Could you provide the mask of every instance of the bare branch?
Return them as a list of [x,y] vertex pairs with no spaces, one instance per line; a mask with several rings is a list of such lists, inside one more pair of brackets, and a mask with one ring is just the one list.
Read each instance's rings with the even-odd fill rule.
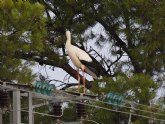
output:
[[108,64],[105,60],[96,50],[91,47],[90,46],[90,50],[95,52],[96,53],[98,57],[100,57],[103,62],[104,62],[107,67],[108,67]]
[[107,73],[108,71],[109,73],[111,66],[112,68],[112,64],[113,65],[120,60],[123,54],[120,54],[119,58],[118,56],[116,60],[111,63],[108,67]]
[[64,82],[59,80],[53,79],[48,81],[49,83],[53,81],[62,83],[63,84],[68,84]]

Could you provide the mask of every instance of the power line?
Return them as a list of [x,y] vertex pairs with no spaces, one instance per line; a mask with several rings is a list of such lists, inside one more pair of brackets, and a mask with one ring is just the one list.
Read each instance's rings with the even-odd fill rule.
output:
[[[63,112],[62,115],[58,116],[50,114],[49,114],[38,112],[33,111],[32,113],[35,114],[37,114],[51,117],[56,117],[54,118],[58,117],[62,117],[63,116]],[[15,110],[18,111],[30,113],[29,112],[28,110]],[[5,110],[8,111],[14,111],[10,109],[11,110]]]
[[[135,110],[148,113],[157,115],[164,116],[165,118],[165,114],[163,114],[155,112],[148,111],[136,108],[137,107],[130,107],[122,105],[118,105],[119,107],[123,107],[133,110]],[[116,106],[115,104],[107,102],[102,101],[89,98],[88,100],[90,101],[99,102],[107,104],[115,105]],[[138,103],[130,101],[129,102],[126,100],[125,99],[126,103],[133,104],[131,103],[138,105]],[[148,108],[151,107],[146,105],[141,104],[139,104],[144,106]],[[164,111],[165,110],[159,109],[156,110]],[[78,95],[73,95],[73,94],[71,95],[76,96]],[[156,109],[156,108],[155,107],[155,109]]]
[[[152,108],[160,111],[165,111],[165,110],[155,107],[152,106]],[[143,107],[148,107],[148,106],[143,104],[137,103],[135,102],[136,105],[145,106]],[[129,102],[131,102],[130,100]]]
[[[135,110],[148,113],[157,115],[164,116],[165,118],[165,114],[163,114],[155,112],[148,111],[140,109],[133,107],[134,108],[122,105],[119,105],[119,107],[123,107],[133,110]],[[92,101],[99,102],[107,104],[116,105],[112,103],[111,103],[98,100],[99,101],[95,100],[90,100]],[[148,105],[147,107],[149,107]],[[133,102],[133,104],[134,104],[134,103]],[[136,104],[136,103],[135,102],[135,104]]]
[[[72,97],[68,97],[60,96],[61,93],[65,93],[65,95],[70,96],[72,96],[73,99],[71,100],[76,100],[85,99],[91,101],[100,102],[108,104],[112,104],[110,103],[98,100],[96,100],[86,97],[81,96],[81,98],[79,95],[79,99],[74,99],[76,95],[76,97],[78,97],[77,95],[69,94],[64,91],[58,90],[60,91],[57,96],[57,93],[55,98],[55,96],[49,96],[48,95],[49,99],[54,100],[52,99],[57,100],[57,98],[59,99],[63,99],[63,103],[65,101],[70,101],[70,99],[67,99]],[[31,92],[30,86],[28,90],[19,87],[19,90],[18,87],[14,87],[10,87],[6,85],[1,85],[1,88],[13,90],[17,90],[29,92],[33,93],[37,93],[32,91]],[[128,108],[134,110],[136,110],[149,113],[152,114],[154,114],[158,115],[165,116],[164,114],[156,113],[148,111],[130,107],[122,105],[122,107]],[[152,119],[156,119],[157,118],[153,118],[148,116],[144,116],[139,114],[126,112],[122,111],[116,110],[111,109],[112,112],[112,110],[115,111],[120,112],[122,113],[135,115],[143,117]],[[142,105],[146,107],[150,107],[149,106],[141,104],[135,103],[134,104]],[[97,107],[104,108],[106,107],[97,106]],[[158,119],[156,120],[160,120],[162,119]],[[54,93],[56,93],[55,90]],[[129,101],[130,103],[132,102],[130,101]],[[13,86],[13,84],[11,85]],[[159,110],[161,110],[160,108]],[[162,121],[164,121],[163,119]]]
[[93,120],[85,119],[81,119],[82,121],[86,121],[96,123],[94,124],[99,124],[99,123]]
[[15,90],[22,91],[35,94],[36,95],[39,97],[41,97],[41,99],[51,100],[60,101],[62,102],[67,101],[71,99],[76,100],[84,99],[86,97],[78,96],[80,97],[76,96],[76,97],[72,95],[67,93],[60,90],[54,90],[54,92],[55,96],[51,95],[53,96],[49,96],[39,93],[38,93],[34,91],[32,91],[32,87],[28,87],[28,89],[24,88],[20,88],[20,87],[18,88],[14,86],[16,85],[12,85],[12,87],[10,86],[4,85],[0,85],[1,86],[0,88],[5,89],[8,91],[9,90]]
[[165,122],[165,120],[161,119],[154,118],[149,116],[142,115],[134,113],[127,112],[123,111],[117,110],[112,109],[99,106],[95,105],[87,104],[88,103],[76,102],[69,102],[72,103],[78,103],[83,104],[87,106],[91,106],[91,107],[103,109],[109,111],[121,113],[125,114],[129,114],[130,115],[131,114],[135,116],[143,117],[144,118],[151,119],[159,121],[161,121]]
[[[25,87],[29,89],[27,90],[19,87],[22,85],[18,85],[19,88],[12,87],[14,88],[9,87],[6,85],[1,85],[3,89],[4,86],[4,88],[8,88],[9,90],[9,88],[13,90],[18,90],[28,92],[35,93],[37,92],[31,91],[32,87],[31,87],[27,85],[27,86]],[[134,104],[139,105],[146,107],[151,107],[143,104],[142,104],[134,102]],[[3,82],[5,84],[12,85],[13,86],[17,86],[17,84],[7,83],[9,82]],[[154,107],[151,108],[156,109],[160,111],[165,111],[165,110]],[[126,103],[130,103],[128,104],[133,103],[133,101],[126,100],[125,99]],[[71,94],[74,98],[76,96],[77,98],[78,95],[75,95],[68,93],[71,97]],[[67,92],[60,90],[58,90],[62,92],[60,93],[64,92],[63,93],[67,94]],[[95,100],[93,99],[89,99],[88,97],[88,100]],[[98,102],[103,102],[103,101],[98,100],[100,101]],[[86,99],[87,99],[87,97],[83,97]],[[111,103],[106,103],[108,104],[109,104]],[[2,84],[2,80],[1,82]],[[23,84],[22,86],[24,86]],[[107,102],[104,102],[105,103]]]
[[[151,108],[151,106],[146,105],[134,102],[134,101],[125,100],[124,99],[125,103],[131,104],[134,103],[137,107],[137,105],[146,107],[150,108],[149,107]],[[68,93],[73,95],[74,96],[78,96],[78,93],[69,91],[70,92],[66,91]],[[165,111],[164,109],[162,109],[155,107],[152,106],[152,108],[163,112]],[[104,102],[105,103],[114,105],[114,104],[106,102],[99,100],[95,100],[98,102]],[[91,96],[93,95],[89,95],[90,96],[90,100],[94,100],[96,99],[91,99]],[[100,97],[98,96],[92,96],[95,98]],[[84,95],[88,96],[87,94]],[[75,93],[77,95],[74,95]],[[65,92],[64,90],[63,92]],[[74,94],[72,94],[73,92]]]
[[[131,114],[135,116],[143,117],[144,118],[151,119],[159,121],[161,121],[165,122],[165,120],[161,119],[155,118],[152,117],[139,114],[127,112],[123,111],[117,110],[112,109],[99,106],[95,105],[87,104],[88,103],[76,102],[70,101],[70,103],[78,103],[88,106],[96,108],[104,109],[105,110],[115,112],[126,114],[130,114],[129,115]],[[61,116],[57,116],[49,114],[42,113],[38,112],[32,112],[32,113],[46,116],[53,117],[61,117],[62,115]],[[97,122],[92,120],[84,119],[82,120],[85,121],[89,121],[93,122],[97,124],[100,124]],[[27,110],[18,110],[16,111],[29,112],[28,110]],[[7,110],[10,111],[14,111],[12,110]]]

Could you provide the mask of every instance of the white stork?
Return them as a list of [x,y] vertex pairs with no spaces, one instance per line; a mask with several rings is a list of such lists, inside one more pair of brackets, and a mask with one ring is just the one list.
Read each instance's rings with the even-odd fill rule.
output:
[[70,31],[66,31],[66,38],[67,38],[65,47],[70,58],[73,63],[77,68],[78,74],[78,82],[80,82],[79,69],[81,69],[83,73],[83,78],[84,92],[85,94],[85,84],[84,71],[90,75],[94,78],[97,78],[97,72],[96,67],[92,60],[92,59],[86,52],[75,46],[71,44],[71,35]]

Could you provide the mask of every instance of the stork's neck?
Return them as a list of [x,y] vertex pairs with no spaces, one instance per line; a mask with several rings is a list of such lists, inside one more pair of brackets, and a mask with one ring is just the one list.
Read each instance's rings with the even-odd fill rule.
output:
[[66,41],[66,45],[71,45],[71,39],[67,39]]
[[67,31],[66,34],[66,39],[67,37],[66,43],[67,45],[71,44],[71,35],[70,31]]

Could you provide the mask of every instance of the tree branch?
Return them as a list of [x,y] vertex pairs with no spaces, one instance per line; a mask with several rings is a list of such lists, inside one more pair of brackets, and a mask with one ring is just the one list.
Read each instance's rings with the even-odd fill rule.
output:
[[94,51],[103,61],[108,68],[108,64],[102,56],[94,49],[90,47],[91,51]]
[[121,48],[127,53],[128,52],[126,43],[125,42],[121,40],[121,38],[117,35],[112,26],[107,25],[106,22],[102,21],[104,20],[100,18],[96,18],[96,22],[97,20],[102,26],[103,24],[103,26],[112,36],[117,42],[116,45],[117,46]]
[[116,44],[115,45],[123,49],[127,54],[131,60],[133,66],[136,73],[141,73],[142,71],[142,70],[139,65],[137,61],[134,60],[134,57],[133,57],[131,52],[129,51],[125,42],[121,40],[112,27],[106,24],[106,22],[104,22],[101,18],[97,18],[96,16],[96,19],[99,23],[103,25],[105,29],[109,32],[116,41]]
[[107,71],[108,73],[110,70],[110,69],[112,66],[113,65],[120,60],[123,54],[120,54],[119,58],[118,56],[117,59],[110,64]]
[[[77,71],[72,68],[67,62],[63,63],[65,62],[61,63],[60,61],[56,61],[56,58],[58,57],[55,56],[51,58],[55,58],[53,60],[48,58],[46,60],[43,58],[39,58],[41,57],[37,54],[33,53],[26,53],[18,52],[15,54],[15,58],[23,59],[33,61],[44,64],[53,66],[61,68],[69,74],[74,78],[77,80]],[[88,89],[91,88],[91,82],[86,79],[85,78],[86,86]],[[80,84],[83,84],[83,78],[81,74],[80,77]],[[70,87],[72,86],[68,86],[66,87]]]

